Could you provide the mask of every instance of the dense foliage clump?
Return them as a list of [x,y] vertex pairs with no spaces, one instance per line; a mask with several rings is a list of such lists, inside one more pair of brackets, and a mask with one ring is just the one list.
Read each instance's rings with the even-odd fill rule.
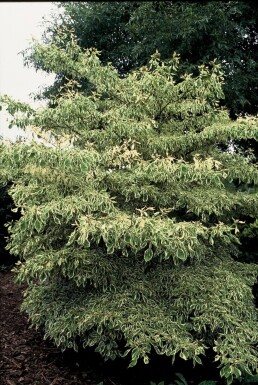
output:
[[7,228],[7,224],[18,219],[20,213],[12,211],[16,209],[12,200],[12,199],[8,193],[9,188],[12,186],[9,182],[7,185],[0,185],[0,269],[5,269],[13,265],[18,259],[10,255],[6,249],[8,234]]
[[[258,8],[255,0],[246,1],[207,1],[203,2],[193,1],[151,1],[75,2],[59,2],[58,6],[63,10],[62,16],[54,17],[52,21],[48,20],[45,26],[45,39],[50,43],[60,25],[64,28],[73,29],[78,39],[79,45],[83,48],[97,47],[101,52],[101,62],[106,63],[111,62],[122,76],[137,68],[146,65],[150,56],[156,49],[160,52],[163,60],[169,59],[174,51],[178,52],[181,56],[179,72],[197,73],[197,65],[208,63],[216,57],[221,64],[225,75],[223,87],[225,98],[224,102],[233,117],[246,113],[252,114],[257,113],[258,109],[257,69],[258,57],[257,43],[258,39]],[[45,96],[56,93],[59,85],[64,84],[70,72],[58,71],[56,78],[56,83],[45,92]],[[35,56],[32,50],[26,54],[27,62],[38,68],[47,69],[45,63]],[[59,47],[64,48],[67,42],[67,38],[59,42]],[[84,80],[81,85],[87,89],[88,82]]]
[[[23,305],[35,325],[44,327],[46,335],[63,349],[78,346],[95,346],[97,352],[107,359],[129,355],[134,366],[141,357],[148,364],[151,350],[175,359],[177,355],[198,364],[207,348],[212,348],[221,367],[221,374],[230,383],[244,371],[257,370],[257,317],[252,290],[258,271],[257,264],[238,262],[239,242],[237,237],[238,223],[244,215],[255,218],[258,213],[257,192],[244,187],[237,188],[240,182],[245,186],[258,184],[258,170],[251,157],[241,154],[232,144],[234,140],[258,140],[257,119],[248,118],[231,121],[226,110],[219,107],[219,101],[223,96],[221,67],[214,62],[208,67],[200,66],[198,75],[178,76],[179,57],[175,55],[164,64],[156,52],[147,64],[122,79],[112,65],[102,65],[95,49],[82,50],[72,35],[63,49],[54,44],[46,45],[35,43],[34,53],[48,71],[68,73],[71,79],[54,102],[56,106],[35,111],[4,96],[2,102],[14,116],[14,122],[21,127],[29,126],[42,136],[52,138],[52,146],[17,144],[0,148],[1,179],[11,178],[14,182],[11,195],[22,216],[10,229],[9,251],[22,258],[17,268],[17,281],[26,281],[29,285]],[[92,90],[87,95],[80,91],[80,83],[86,79],[92,83]]]

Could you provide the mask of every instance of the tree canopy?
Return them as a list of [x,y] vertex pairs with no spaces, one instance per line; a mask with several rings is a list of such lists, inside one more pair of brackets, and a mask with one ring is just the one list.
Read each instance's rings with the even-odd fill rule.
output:
[[[10,227],[9,250],[22,259],[17,268],[17,280],[29,282],[23,307],[35,325],[44,327],[46,335],[62,348],[93,346],[105,358],[112,359],[118,356],[131,356],[131,366],[141,359],[148,363],[151,350],[174,359],[178,356],[198,364],[208,348],[212,348],[221,367],[221,375],[227,378],[229,384],[244,371],[257,370],[257,317],[252,290],[258,271],[257,265],[237,261],[239,242],[237,237],[238,223],[245,214],[255,219],[258,212],[257,188],[258,170],[252,159],[231,146],[234,140],[258,140],[257,119],[249,117],[232,121],[226,109],[220,107],[223,81],[221,67],[216,61],[198,68],[198,74],[181,74],[179,57],[175,54],[164,62],[157,51],[146,65],[123,77],[111,64],[103,65],[96,49],[82,49],[74,36],[60,33],[56,39],[57,44],[34,43],[34,57],[48,71],[67,74],[70,79],[53,102],[56,107],[37,110],[6,97],[0,99],[14,117],[13,123],[21,127],[31,126],[41,135],[49,133],[54,140],[52,147],[33,144],[1,145],[0,172],[2,182],[12,179],[11,194],[16,206],[21,209],[21,218]],[[93,85],[86,95],[81,86],[86,79]],[[65,49],[58,44],[66,39]],[[60,146],[63,139],[69,144]]]
[[[258,112],[257,68],[258,56],[257,46],[258,42],[257,33],[258,9],[255,1],[207,1],[203,2],[183,1],[115,2],[60,2],[59,6],[63,8],[64,14],[61,26],[73,30],[78,39],[78,44],[83,48],[96,47],[101,53],[100,60],[104,63],[112,62],[122,76],[129,72],[146,64],[150,56],[158,49],[163,60],[169,59],[174,51],[181,55],[180,68],[179,72],[183,73],[187,72],[197,74],[199,65],[207,65],[212,60],[216,59],[221,63],[225,78],[223,89],[225,96],[225,104],[230,111],[232,117],[246,113],[253,114]],[[60,17],[46,26],[45,37],[49,43],[56,35],[57,28],[60,28]],[[64,84],[67,73],[59,72],[55,85],[48,90],[45,95],[57,92],[58,86]],[[31,51],[27,56],[27,63],[31,63],[37,68],[46,68]],[[66,40],[59,43],[61,48],[65,46]]]

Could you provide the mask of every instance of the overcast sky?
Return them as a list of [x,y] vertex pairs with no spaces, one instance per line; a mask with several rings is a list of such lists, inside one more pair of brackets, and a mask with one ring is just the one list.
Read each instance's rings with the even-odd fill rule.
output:
[[[28,47],[32,37],[40,40],[43,30],[42,22],[44,15],[49,21],[51,13],[55,13],[59,12],[57,7],[51,2],[0,2],[0,94],[7,94],[18,100],[31,103],[33,105],[37,105],[29,95],[36,92],[40,86],[53,83],[54,75],[48,75],[40,71],[36,72],[33,68],[24,67],[22,55],[19,53]],[[12,135],[7,127],[6,118],[3,113],[0,113],[0,135],[8,136]]]

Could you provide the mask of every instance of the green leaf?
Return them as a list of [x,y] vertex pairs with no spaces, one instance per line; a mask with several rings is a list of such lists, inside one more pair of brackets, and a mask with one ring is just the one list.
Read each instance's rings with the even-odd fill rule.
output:
[[148,248],[144,253],[144,258],[145,262],[149,262],[153,257],[153,252],[151,248]]
[[176,253],[178,259],[179,259],[183,261],[185,261],[187,258],[187,254],[186,256],[185,250],[181,249],[178,249]]
[[46,164],[46,160],[42,158],[42,160],[41,158],[39,163],[41,167],[44,167]]
[[27,229],[27,224],[25,220],[23,220],[25,219],[21,220],[20,225],[20,229],[23,231]]
[[[176,373],[176,376],[179,378],[180,382],[178,385],[180,384],[181,385],[188,385],[186,380],[184,376],[180,373]],[[182,359],[181,355],[180,356]]]
[[38,233],[41,231],[42,227],[42,224],[41,223],[37,218],[35,222],[34,221],[34,226]]
[[187,357],[185,353],[181,351],[179,355],[181,359],[182,358],[183,360],[187,360]]
[[81,164],[80,162],[80,168],[82,172],[82,173],[86,174],[88,170],[87,167],[87,165],[86,164],[82,162]]
[[65,168],[70,169],[71,165],[71,160],[67,158],[67,160],[66,158],[64,165],[65,163]]

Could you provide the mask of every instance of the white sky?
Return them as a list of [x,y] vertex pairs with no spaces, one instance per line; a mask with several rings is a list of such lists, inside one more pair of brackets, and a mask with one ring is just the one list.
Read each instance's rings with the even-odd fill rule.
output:
[[[32,36],[40,41],[44,29],[41,24],[44,16],[49,21],[51,13],[58,13],[59,9],[51,2],[0,2],[0,94],[6,94],[18,100],[30,103],[35,106],[40,102],[35,103],[29,95],[36,92],[41,86],[53,84],[54,74],[48,75],[41,71],[36,72],[33,68],[24,67],[22,55],[18,53],[29,47]],[[17,135],[17,130],[12,129],[13,133],[8,128],[5,114],[0,111],[0,135],[7,137],[12,137]]]

